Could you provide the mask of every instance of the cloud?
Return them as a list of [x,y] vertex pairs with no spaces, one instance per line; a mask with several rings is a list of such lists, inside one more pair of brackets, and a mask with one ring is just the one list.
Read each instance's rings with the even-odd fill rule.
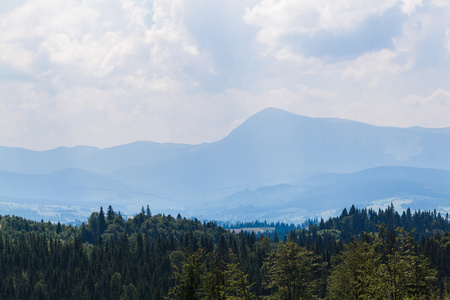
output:
[[[44,0],[26,2],[11,9],[3,15],[0,28],[5,34],[0,37],[0,64],[10,71],[3,75],[2,87],[8,98],[0,110],[15,127],[16,134],[7,138],[2,135],[3,142],[18,145],[26,136],[28,145],[49,145],[82,143],[93,144],[105,144],[120,143],[138,137],[142,139],[154,138],[165,139],[158,134],[149,136],[131,134],[126,130],[137,130],[134,119],[145,113],[149,119],[162,110],[167,116],[177,99],[175,95],[182,89],[188,90],[196,86],[195,78],[185,75],[184,70],[188,65],[198,66],[202,60],[196,45],[192,42],[180,16],[182,5],[181,1],[154,1],[152,6],[145,2],[127,1],[99,2],[67,1],[55,3]],[[149,122],[154,129],[157,123]],[[110,137],[97,139],[101,135]]]
[[[148,75],[169,73],[181,69],[189,57],[198,55],[197,49],[189,40],[189,34],[185,30],[174,8],[180,4],[175,1],[154,1],[153,8],[135,1],[91,2],[65,1],[56,3],[46,0],[28,1],[5,16],[0,24],[2,31],[7,33],[1,37],[2,62],[10,65],[29,75],[56,78],[69,84],[87,84],[82,78],[87,78],[91,84],[100,84],[106,82],[116,85],[122,74],[127,73],[142,72]],[[148,18],[153,19],[151,27],[147,28]]]
[[356,29],[370,17],[382,14],[389,9],[396,5],[396,1],[384,0],[386,1],[321,1],[321,2],[306,0],[302,1],[288,0],[275,1],[269,0],[264,0],[253,8],[248,10],[244,18],[246,22],[260,26],[262,28],[258,34],[258,41],[267,45],[271,48],[279,47],[282,42],[282,37],[291,34],[314,35],[321,32],[347,32]]
[[103,1],[70,0],[56,2],[48,0],[18,1],[5,1],[0,4],[0,135],[0,144],[43,149],[65,145],[85,144],[104,147],[140,140],[198,143],[218,140],[252,114],[268,106],[272,106],[311,116],[348,118],[380,125],[413,126],[450,126],[448,99],[450,71],[450,6],[447,1],[395,0],[324,0],[244,0],[216,1],[194,0],[123,0]]
[[413,13],[417,7],[422,5],[422,0],[402,0],[401,3],[401,9],[403,13],[409,15]]
[[441,89],[439,89],[433,93],[429,96],[425,98],[420,102],[423,104],[427,104],[429,103],[435,105],[446,106],[450,106],[450,91],[448,91]]
[[256,39],[262,45],[263,55],[296,64],[301,69],[311,73],[333,74],[337,77],[345,80],[366,81],[368,87],[376,86],[380,78],[386,75],[407,72],[424,64],[439,65],[443,63],[448,64],[448,55],[442,51],[448,47],[449,7],[439,2],[431,2],[424,4],[420,1],[306,1],[283,0],[279,1],[264,0],[253,8],[247,10],[244,19],[250,24],[260,27]]
[[368,87],[375,87],[378,83],[378,77],[383,76],[397,74],[403,71],[405,71],[411,68],[411,62],[407,61],[403,64],[397,64],[393,62],[397,58],[398,54],[392,51],[386,50],[370,53],[362,55],[352,62],[343,64],[342,69],[342,79],[350,79],[358,81],[368,80]]

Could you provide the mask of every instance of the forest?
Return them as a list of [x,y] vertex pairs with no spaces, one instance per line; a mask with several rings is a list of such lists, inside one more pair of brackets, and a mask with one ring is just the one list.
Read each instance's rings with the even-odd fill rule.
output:
[[[78,227],[59,223],[37,222],[10,215],[0,216],[0,299],[269,299],[450,299],[449,265],[450,243],[448,214],[444,216],[434,211],[405,211],[399,214],[392,205],[383,210],[359,209],[353,206],[336,217],[311,221],[298,225],[260,221],[227,225],[225,229],[215,223],[162,214],[153,215],[148,206],[135,216],[126,218],[109,206],[106,211],[93,212],[88,221]],[[271,228],[261,233],[238,228]]]

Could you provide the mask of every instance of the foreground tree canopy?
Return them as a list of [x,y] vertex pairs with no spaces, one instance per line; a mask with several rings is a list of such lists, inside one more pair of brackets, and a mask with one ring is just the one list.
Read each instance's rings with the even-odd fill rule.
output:
[[[450,253],[450,237],[448,233],[448,218],[433,212],[406,212],[400,216],[391,205],[387,210],[376,212],[352,208],[335,218],[311,224],[306,228],[258,234],[247,232],[232,233],[214,223],[162,215],[152,215],[149,206],[132,218],[125,219],[111,207],[92,214],[88,222],[79,227],[43,222],[36,222],[13,216],[0,216],[0,299],[447,299],[449,292],[448,261]],[[277,224],[278,228],[292,229],[290,224]]]
[[328,294],[331,299],[429,299],[435,296],[434,284],[436,280],[437,271],[430,268],[426,259],[422,256],[417,255],[414,241],[410,234],[406,233],[402,230],[395,232],[392,228],[389,232],[385,227],[381,225],[379,234],[375,236],[366,234],[360,241],[351,241],[346,250],[337,257],[338,262],[333,268],[329,279]]

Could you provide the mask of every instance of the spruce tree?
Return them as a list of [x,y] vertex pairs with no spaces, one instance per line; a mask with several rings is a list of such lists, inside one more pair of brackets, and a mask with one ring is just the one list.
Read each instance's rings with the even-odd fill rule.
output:
[[277,249],[264,261],[264,266],[266,270],[266,281],[265,288],[274,291],[269,299],[284,299],[288,300],[299,299],[310,299],[316,294],[318,286],[320,271],[322,266],[319,262],[320,257],[304,247],[301,247],[290,239],[284,244],[278,242]]
[[99,234],[103,234],[104,232],[107,228],[105,217],[105,216],[102,206],[98,215],[98,224]]

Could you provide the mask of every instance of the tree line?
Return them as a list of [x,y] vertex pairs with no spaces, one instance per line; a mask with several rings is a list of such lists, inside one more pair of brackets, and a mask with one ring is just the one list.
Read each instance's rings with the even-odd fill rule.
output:
[[0,299],[7,299],[395,299],[447,299],[449,292],[449,277],[448,260],[450,252],[450,242],[448,217],[435,212],[412,212],[408,210],[400,215],[392,206],[378,212],[352,207],[336,217],[311,223],[305,228],[270,234],[257,234],[250,232],[231,233],[215,223],[158,214],[153,216],[148,206],[134,217],[126,219],[109,205],[107,210],[92,213],[88,221],[79,227],[26,220],[16,216],[0,216]]

